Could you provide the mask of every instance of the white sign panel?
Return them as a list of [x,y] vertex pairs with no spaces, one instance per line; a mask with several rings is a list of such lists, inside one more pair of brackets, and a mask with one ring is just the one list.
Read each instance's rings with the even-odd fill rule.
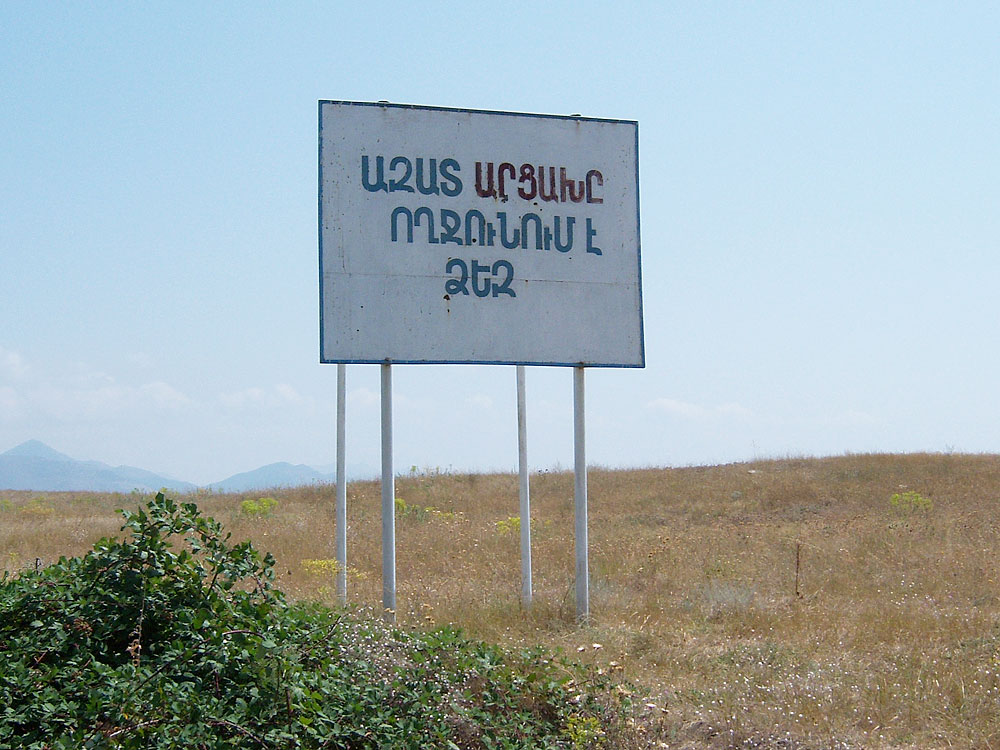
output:
[[641,299],[638,195],[638,124],[628,121],[349,102],[319,102],[320,325],[322,363],[498,363],[642,367],[644,363]]

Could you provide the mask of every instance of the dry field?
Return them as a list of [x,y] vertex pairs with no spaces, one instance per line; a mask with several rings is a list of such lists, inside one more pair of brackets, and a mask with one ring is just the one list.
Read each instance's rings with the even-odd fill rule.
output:
[[[646,718],[663,747],[902,748],[1000,748],[1000,455],[852,455],[825,459],[790,459],[701,468],[590,471],[591,624],[575,625],[572,474],[532,475],[532,512],[535,606],[521,609],[517,476],[416,473],[397,479],[398,623],[409,628],[454,622],[475,637],[509,644],[540,643],[622,674],[648,696]],[[281,587],[292,597],[334,601],[334,489],[325,486],[245,495],[202,494],[192,497],[206,513],[224,522],[237,538],[249,538],[278,558]],[[0,566],[12,570],[87,550],[98,537],[116,533],[121,523],[113,509],[140,504],[141,495],[0,492]],[[379,485],[372,481],[348,486],[349,599],[360,606],[378,607],[381,599]],[[242,503],[264,495],[278,500],[267,514],[246,513]]]

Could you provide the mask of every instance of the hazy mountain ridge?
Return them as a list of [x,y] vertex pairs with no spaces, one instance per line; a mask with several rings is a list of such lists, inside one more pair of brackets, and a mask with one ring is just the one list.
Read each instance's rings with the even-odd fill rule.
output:
[[207,485],[207,489],[229,492],[235,492],[276,487],[291,487],[316,483],[335,482],[336,474],[324,474],[311,467],[301,464],[294,465],[287,462],[277,462],[246,472],[239,473],[219,482]]
[[[37,440],[29,440],[0,454],[0,489],[42,491],[84,491],[107,492],[155,491],[163,488],[176,492],[189,492],[200,488],[196,484],[171,478],[131,466],[111,466],[102,462],[78,460],[57,451]],[[276,462],[205,485],[204,488],[225,492],[235,492],[335,482],[336,472],[327,473],[306,465]],[[365,467],[349,471],[350,478],[367,477],[373,473]]]
[[0,454],[0,488],[13,490],[130,492],[135,489],[149,491],[165,488],[177,492],[187,492],[197,488],[194,484],[176,480],[139,468],[127,466],[114,467],[97,461],[80,461],[63,454],[36,440],[30,440]]

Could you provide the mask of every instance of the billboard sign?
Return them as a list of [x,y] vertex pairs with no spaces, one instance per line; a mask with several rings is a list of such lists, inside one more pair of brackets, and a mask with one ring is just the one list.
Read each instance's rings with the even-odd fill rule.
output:
[[638,123],[631,121],[352,102],[319,101],[319,198],[321,362],[333,363],[481,363],[644,367],[638,199]]

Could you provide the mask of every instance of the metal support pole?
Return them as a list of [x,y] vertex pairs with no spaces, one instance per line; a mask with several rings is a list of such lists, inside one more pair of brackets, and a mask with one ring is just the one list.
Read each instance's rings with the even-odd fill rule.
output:
[[381,458],[382,534],[383,609],[386,619],[394,622],[396,606],[395,526],[394,520],[395,504],[394,481],[392,449],[392,404],[391,365],[387,362],[381,365]]
[[347,604],[347,562],[346,477],[346,448],[345,444],[346,424],[346,365],[341,363],[337,365],[337,418],[336,437],[337,443],[336,466],[336,555],[337,569],[336,586],[339,603],[343,606]]
[[574,424],[575,522],[576,578],[576,605],[578,621],[583,622],[589,620],[589,573],[588,550],[587,493],[587,474],[585,450],[585,406],[584,367],[578,365],[574,370]]
[[523,365],[516,365],[516,374],[518,442],[520,543],[521,551],[522,603],[527,608],[532,604],[532,590],[530,508],[529,480],[527,452],[525,390],[525,370]]

